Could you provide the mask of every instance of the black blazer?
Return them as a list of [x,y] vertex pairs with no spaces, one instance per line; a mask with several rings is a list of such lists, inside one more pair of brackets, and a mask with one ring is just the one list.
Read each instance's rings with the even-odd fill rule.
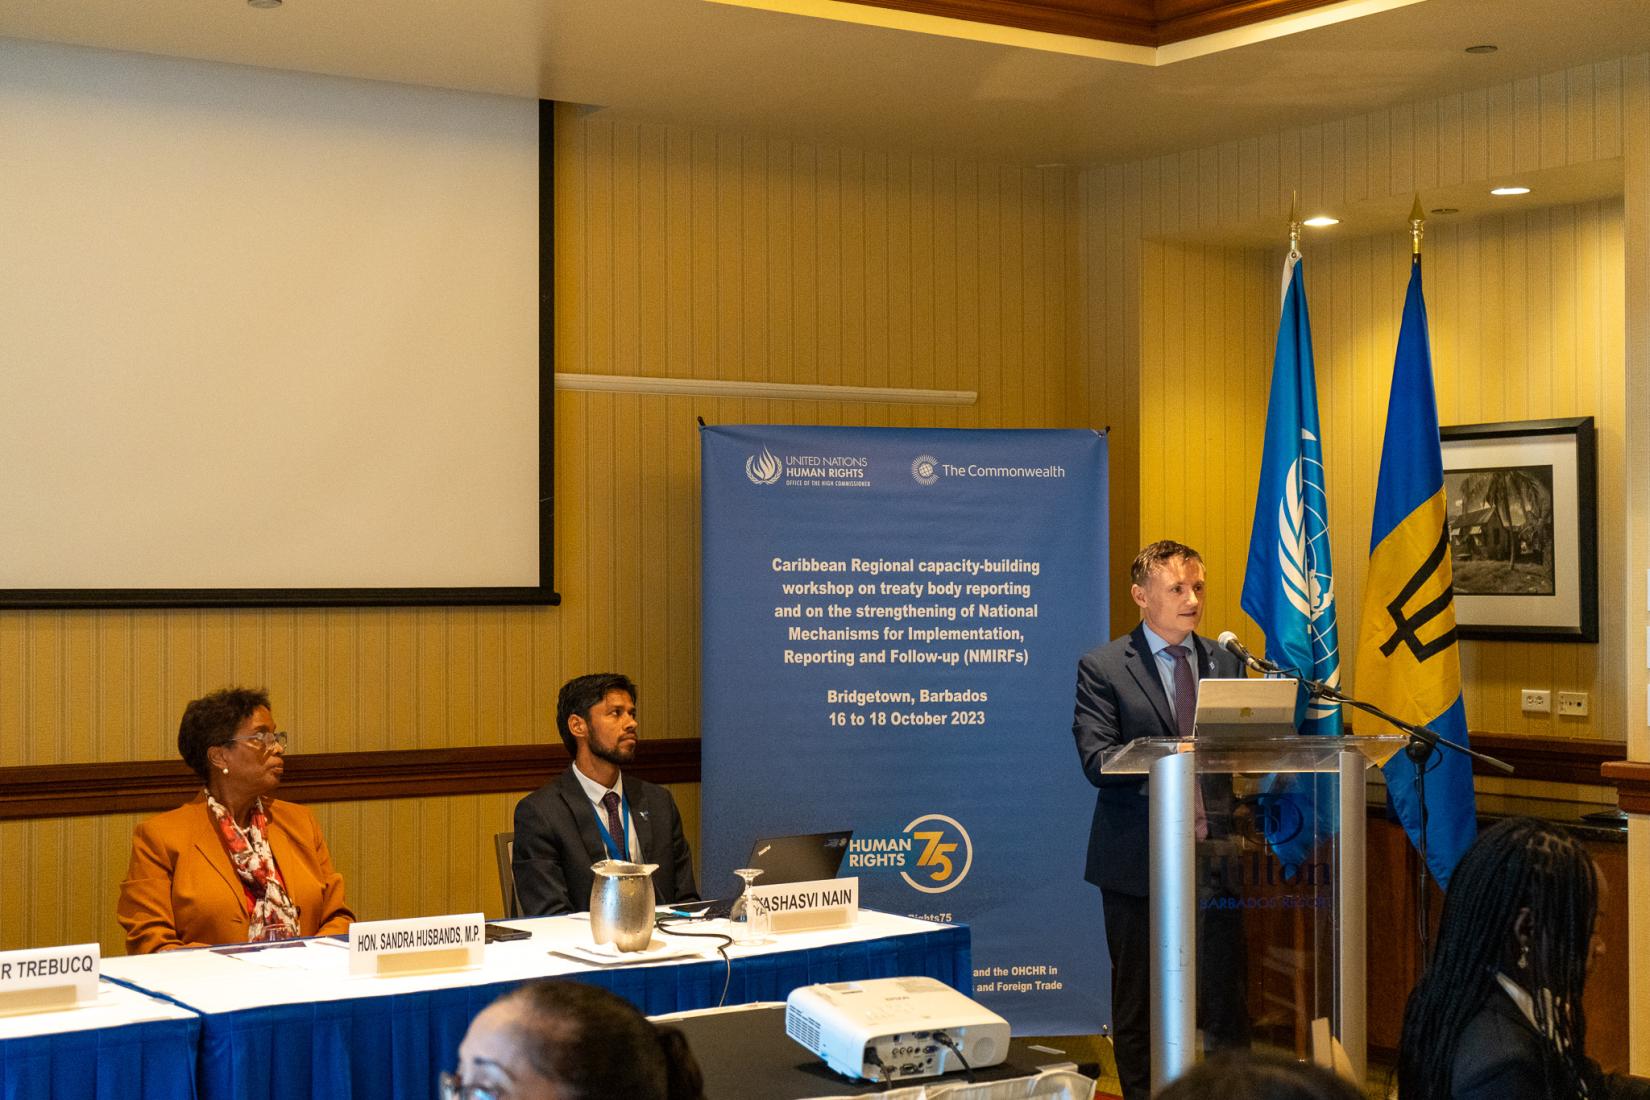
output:
[[[1542,1065],[1544,1041],[1506,992],[1498,987],[1491,989],[1484,1007],[1462,1028],[1451,1067],[1450,1100],[1549,1100]],[[1605,1075],[1591,1059],[1583,1059],[1589,1094],[1595,1100],[1641,1100],[1650,1095],[1650,1085],[1641,1079]]]
[[[564,773],[518,802],[514,817],[513,875],[522,912],[528,917],[589,910],[593,876],[591,864],[607,858],[593,807],[570,766]],[[624,777],[624,791],[629,802],[643,862],[659,864],[652,877],[658,903],[698,900],[690,851],[674,801],[667,789],[634,777]]]
[[[1101,774],[1101,753],[1141,737],[1179,737],[1179,732],[1142,627],[1086,654],[1079,660],[1073,733],[1085,776],[1099,789],[1089,839],[1084,879],[1105,889],[1140,897],[1148,896],[1149,816],[1146,777]],[[1234,678],[1242,674],[1239,660],[1201,636],[1191,636],[1199,678]],[[1205,783],[1205,802],[1211,812],[1219,812],[1218,795]]]
[[1545,1100],[1547,1096],[1542,1067],[1541,1038],[1509,996],[1500,988],[1492,988],[1484,1007],[1462,1029],[1451,1067],[1451,1097],[1457,1100]]

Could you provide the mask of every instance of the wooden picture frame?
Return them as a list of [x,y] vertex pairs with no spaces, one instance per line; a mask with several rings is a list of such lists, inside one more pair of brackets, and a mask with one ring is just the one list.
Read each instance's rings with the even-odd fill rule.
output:
[[1466,639],[1598,642],[1595,424],[1591,417],[1444,426],[1440,430],[1458,635]]

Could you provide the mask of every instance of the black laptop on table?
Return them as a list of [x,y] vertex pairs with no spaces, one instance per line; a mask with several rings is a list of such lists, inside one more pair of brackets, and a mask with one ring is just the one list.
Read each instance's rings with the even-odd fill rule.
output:
[[[776,885],[836,878],[848,848],[852,830],[845,830],[757,839],[743,867],[760,869],[763,873],[755,879],[755,885]],[[731,914],[738,895],[728,898],[670,906],[672,912],[710,919],[726,918]]]

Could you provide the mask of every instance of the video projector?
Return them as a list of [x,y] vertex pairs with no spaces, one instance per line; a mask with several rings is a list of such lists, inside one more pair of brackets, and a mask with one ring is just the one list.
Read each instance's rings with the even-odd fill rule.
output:
[[1011,1030],[1006,1020],[932,977],[908,977],[813,985],[794,990],[787,999],[786,1033],[792,1039],[821,1057],[832,1070],[852,1078],[881,1082],[935,1076],[965,1067],[976,1069],[1001,1063],[1007,1054]]

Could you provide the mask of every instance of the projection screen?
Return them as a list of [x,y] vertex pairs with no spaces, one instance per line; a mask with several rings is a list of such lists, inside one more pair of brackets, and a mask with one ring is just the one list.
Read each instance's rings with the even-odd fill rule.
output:
[[0,605],[17,607],[556,602],[551,575],[551,379],[548,294],[550,271],[549,103],[19,42],[0,42],[0,206],[6,221],[0,246]]

